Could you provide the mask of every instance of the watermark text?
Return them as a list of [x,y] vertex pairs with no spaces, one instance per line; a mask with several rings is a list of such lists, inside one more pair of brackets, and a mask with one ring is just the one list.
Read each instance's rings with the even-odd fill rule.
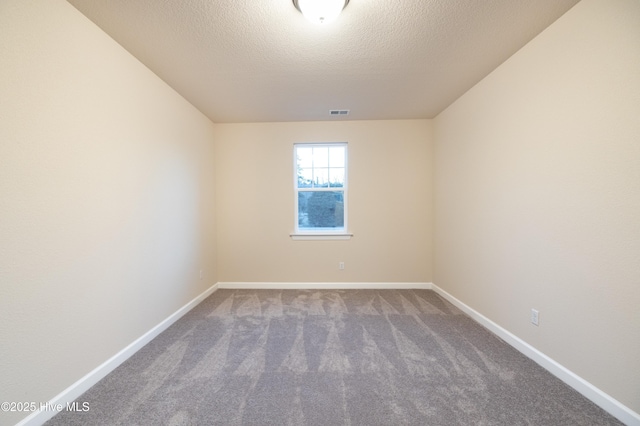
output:
[[0,411],[5,412],[24,412],[47,411],[51,411],[60,412],[64,410],[69,411],[74,411],[79,412],[90,411],[90,407],[89,402],[81,402],[75,401],[64,404],[60,403],[44,402],[39,403],[35,402],[27,402],[23,401],[15,402],[9,402],[5,401],[5,402],[0,403]]

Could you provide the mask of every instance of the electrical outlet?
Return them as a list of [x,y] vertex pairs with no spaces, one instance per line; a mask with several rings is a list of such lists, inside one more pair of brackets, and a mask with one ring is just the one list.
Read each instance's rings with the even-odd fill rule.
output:
[[540,325],[539,324],[539,311],[535,309],[531,309],[531,323],[536,326]]
[[345,263],[343,262],[339,262],[339,268],[340,270],[344,270],[345,268]]

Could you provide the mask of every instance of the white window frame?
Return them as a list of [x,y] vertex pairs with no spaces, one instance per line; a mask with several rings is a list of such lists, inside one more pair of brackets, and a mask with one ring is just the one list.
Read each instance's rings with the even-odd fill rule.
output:
[[[349,239],[354,235],[348,232],[348,227],[348,142],[305,142],[303,143],[294,143],[293,150],[293,173],[294,195],[294,227],[295,231],[290,235],[293,240],[344,240]],[[300,147],[334,147],[337,146],[345,146],[344,185],[339,188],[334,187],[312,188],[298,188],[298,172],[297,149]],[[343,227],[339,228],[315,229],[299,228],[299,208],[298,203],[299,197],[298,193],[301,191],[305,192],[309,191],[318,192],[334,192],[337,190],[343,192],[343,214],[344,216]]]

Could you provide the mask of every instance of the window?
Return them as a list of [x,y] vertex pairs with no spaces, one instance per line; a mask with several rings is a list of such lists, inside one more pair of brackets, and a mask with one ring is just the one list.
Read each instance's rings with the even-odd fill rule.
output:
[[296,212],[295,217],[295,233],[292,237],[303,235],[310,236],[320,236],[349,237],[346,232],[347,216],[347,143],[302,143],[294,145],[294,154],[295,166],[294,179]]

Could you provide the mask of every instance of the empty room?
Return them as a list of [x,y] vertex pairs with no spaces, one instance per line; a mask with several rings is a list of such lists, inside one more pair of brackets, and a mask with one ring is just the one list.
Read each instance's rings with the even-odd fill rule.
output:
[[640,425],[640,0],[406,0],[267,0],[0,0],[0,425],[406,425]]

